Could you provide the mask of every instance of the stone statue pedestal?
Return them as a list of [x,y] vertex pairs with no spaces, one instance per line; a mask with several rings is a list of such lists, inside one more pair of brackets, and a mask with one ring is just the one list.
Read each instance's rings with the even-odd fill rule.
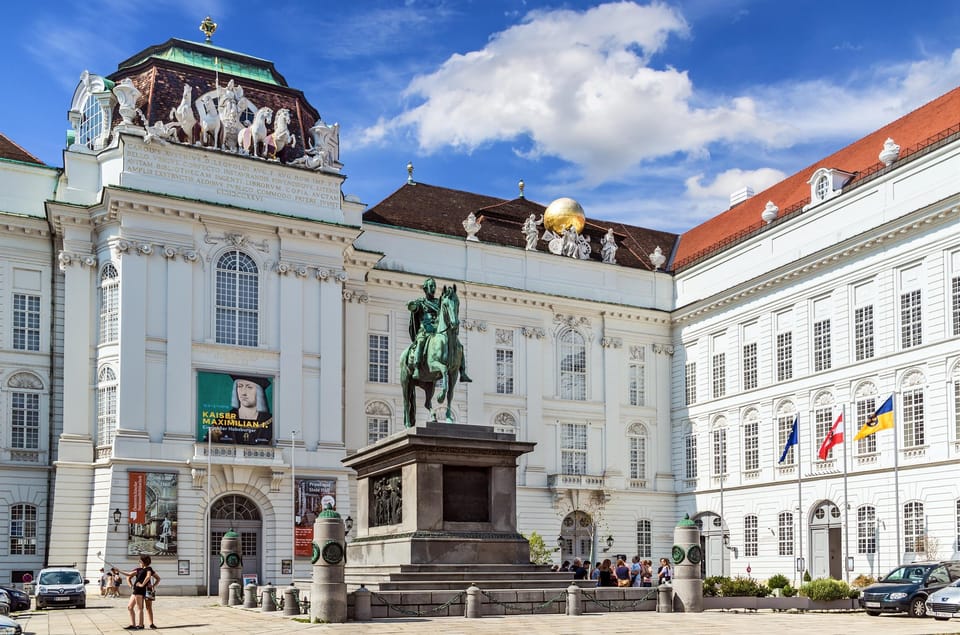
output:
[[529,544],[516,528],[516,458],[534,449],[536,443],[519,441],[511,434],[496,433],[489,427],[430,422],[424,427],[414,427],[361,449],[343,463],[357,471],[357,535],[348,543],[346,581],[353,588],[364,582],[368,588],[378,588],[377,581],[387,581],[392,573],[415,570],[423,573],[432,565],[438,570],[483,570],[485,565],[508,569],[519,565],[529,567]]

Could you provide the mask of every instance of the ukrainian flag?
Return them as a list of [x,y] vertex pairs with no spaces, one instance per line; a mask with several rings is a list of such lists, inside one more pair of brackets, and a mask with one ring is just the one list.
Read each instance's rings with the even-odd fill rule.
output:
[[859,440],[871,435],[881,430],[890,429],[894,428],[893,395],[891,395],[864,424],[857,433],[853,440]]

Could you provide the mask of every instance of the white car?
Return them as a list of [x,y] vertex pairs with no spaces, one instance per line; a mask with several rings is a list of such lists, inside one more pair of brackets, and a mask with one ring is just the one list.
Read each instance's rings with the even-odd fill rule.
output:
[[931,616],[938,620],[948,620],[955,616],[960,616],[960,579],[941,589],[930,591],[926,601],[927,615]]

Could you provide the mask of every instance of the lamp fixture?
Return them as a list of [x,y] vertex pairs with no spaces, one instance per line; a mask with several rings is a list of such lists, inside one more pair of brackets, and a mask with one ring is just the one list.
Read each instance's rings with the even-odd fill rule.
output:
[[605,541],[606,543],[606,548],[602,551],[607,552],[611,550],[614,544],[614,538],[610,535],[609,534]]
[[345,525],[346,533],[349,534],[352,530],[354,524],[354,520],[348,515],[345,520]]
[[556,542],[557,546],[555,550],[553,551],[558,552],[562,551],[565,542],[563,537],[562,536],[558,536]]
[[115,508],[112,514],[114,525],[114,532],[118,531],[118,527],[121,520],[122,514],[119,508]]

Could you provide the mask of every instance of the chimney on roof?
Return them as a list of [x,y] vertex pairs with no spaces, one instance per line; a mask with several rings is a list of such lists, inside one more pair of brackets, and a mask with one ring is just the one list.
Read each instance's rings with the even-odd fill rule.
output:
[[754,195],[754,191],[748,185],[731,193],[729,199],[731,208],[745,201]]

